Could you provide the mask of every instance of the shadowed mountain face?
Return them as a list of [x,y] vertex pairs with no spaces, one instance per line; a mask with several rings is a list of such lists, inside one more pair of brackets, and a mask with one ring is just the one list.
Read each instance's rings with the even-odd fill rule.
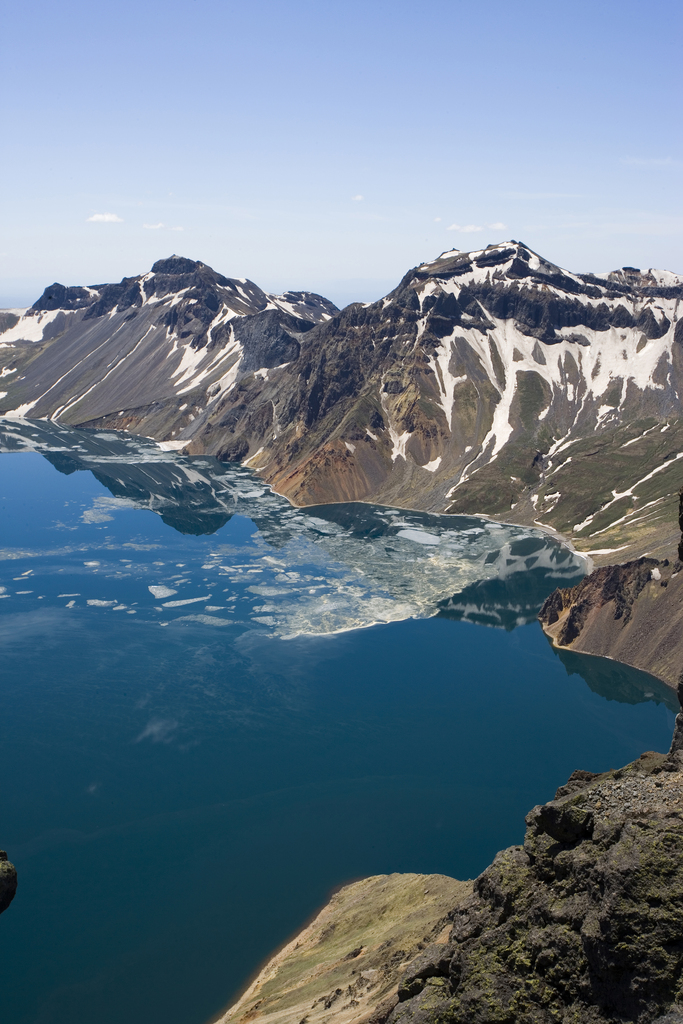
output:
[[123,424],[160,439],[173,437],[195,420],[199,403],[231,387],[243,374],[284,364],[299,357],[300,338],[313,326],[330,318],[338,310],[328,300],[308,292],[289,292],[279,296],[269,295],[248,280],[226,278],[202,263],[175,256],[156,262],[149,273],[113,284],[69,288],[55,282],[30,309],[4,318],[0,339],[5,349],[2,408],[72,424],[116,416]]
[[178,257],[158,261],[147,275],[93,288],[50,287],[28,312],[3,317],[3,411],[86,426],[123,428],[229,462],[247,462],[281,493],[299,505],[365,500],[441,512],[484,513],[529,524],[536,521],[573,534],[585,550],[623,549],[626,557],[646,545],[653,550],[676,503],[683,438],[680,416],[683,358],[683,334],[678,316],[683,281],[671,272],[630,268],[602,275],[568,273],[517,242],[509,242],[468,253],[451,251],[410,271],[384,300],[339,311],[320,296],[300,292],[271,297],[250,282],[225,278],[202,264]]

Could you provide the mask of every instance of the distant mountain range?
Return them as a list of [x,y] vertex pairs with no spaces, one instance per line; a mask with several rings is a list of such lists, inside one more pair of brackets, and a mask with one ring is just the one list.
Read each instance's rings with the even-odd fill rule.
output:
[[569,273],[517,242],[510,241],[468,253],[453,250],[408,272],[395,290],[377,302],[337,308],[321,296],[303,291],[271,296],[246,279],[227,279],[202,263],[176,256],[156,262],[149,273],[114,284],[83,287],[50,286],[30,309],[0,312],[0,413],[14,417],[51,418],[65,424],[126,430],[154,438],[171,448],[247,464],[296,504],[365,500],[435,511],[482,513],[522,523],[539,522],[571,535],[583,550],[632,553],[661,543],[670,518],[674,535],[683,455],[683,431],[680,421],[683,369],[682,278],[670,272],[627,267],[604,275]]

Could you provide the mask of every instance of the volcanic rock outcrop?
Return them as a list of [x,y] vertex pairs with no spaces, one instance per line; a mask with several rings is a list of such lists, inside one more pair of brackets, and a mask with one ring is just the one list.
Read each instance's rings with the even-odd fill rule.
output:
[[[405,938],[410,938],[410,915],[391,905],[402,877],[409,883],[417,876],[394,876],[381,901],[381,916],[392,923],[392,944],[378,942],[378,922],[371,896],[364,919],[351,887],[335,897],[318,919],[265,968],[247,994],[221,1020],[235,1024],[257,1021],[287,1024],[321,1020],[329,1024],[569,1024],[671,1024],[683,1019],[683,717],[680,713],[670,754],[649,752],[624,768],[599,774],[578,770],[557,792],[554,800],[529,811],[524,844],[502,851],[474,883],[464,883],[447,910],[440,904],[447,926],[437,921],[407,965]],[[356,947],[347,954],[344,942],[350,927]],[[423,898],[427,912],[432,902],[431,879]],[[382,879],[367,879],[368,890],[381,888]]]
[[9,906],[15,895],[17,887],[17,874],[14,865],[10,863],[4,850],[0,850],[0,913],[4,912]]
[[678,545],[678,558],[660,560],[648,557],[598,568],[573,587],[557,590],[547,598],[538,615],[544,630],[556,647],[611,658],[648,672],[675,689],[683,675],[683,530],[683,492],[679,492],[678,520],[682,535]]
[[457,1024],[548,1024],[558,1021],[592,1024],[653,1021],[683,1001],[683,805],[681,801],[682,757],[675,740],[671,755],[648,753],[624,769],[598,775],[577,770],[553,801],[529,812],[524,844],[499,853],[493,863],[474,883],[474,894],[453,910],[449,949],[426,952],[408,969],[398,991],[398,1004],[389,1017],[390,1024],[447,1021]]
[[637,560],[598,568],[574,587],[555,591],[545,602],[539,614],[544,630],[557,647],[615,659],[656,676],[675,688],[682,672],[681,651],[683,632],[683,563],[644,557]]

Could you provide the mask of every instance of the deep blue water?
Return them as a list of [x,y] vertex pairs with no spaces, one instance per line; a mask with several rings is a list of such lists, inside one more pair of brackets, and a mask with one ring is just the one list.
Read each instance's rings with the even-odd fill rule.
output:
[[[168,456],[160,468],[144,445],[125,464],[110,434],[88,456],[77,434],[50,438],[42,427],[37,452],[5,440],[17,452],[0,455],[0,637],[2,644],[0,740],[0,842],[20,871],[18,897],[0,920],[0,1019],[7,1024],[203,1024],[219,1011],[265,957],[323,903],[333,887],[363,875],[394,871],[441,872],[463,878],[479,874],[499,848],[522,841],[526,810],[550,797],[576,767],[603,771],[670,744],[674,696],[649,676],[601,659],[554,653],[532,615],[541,598],[573,571],[561,549],[517,528],[500,532],[484,524],[352,505],[296,512],[242,470]],[[498,630],[473,623],[478,617],[518,627]]]

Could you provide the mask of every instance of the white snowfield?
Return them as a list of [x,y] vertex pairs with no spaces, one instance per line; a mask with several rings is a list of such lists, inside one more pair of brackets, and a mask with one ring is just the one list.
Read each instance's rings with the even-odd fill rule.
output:
[[[659,323],[667,316],[671,326],[663,337],[647,341],[639,328],[610,328],[604,332],[583,327],[562,328],[557,331],[568,339],[549,346],[540,346],[537,339],[521,332],[511,320],[499,320],[482,307],[482,316],[494,323],[494,329],[486,335],[475,329],[459,326],[442,341],[437,354],[430,362],[438,378],[442,395],[442,405],[449,427],[452,421],[455,387],[467,377],[455,376],[449,370],[455,336],[466,338],[502,398],[496,407],[492,426],[482,446],[490,461],[501,449],[511,435],[510,407],[517,390],[517,372],[533,371],[547,381],[554,396],[562,393],[576,408],[576,419],[586,404],[601,397],[618,381],[622,385],[618,405],[603,405],[599,412],[600,419],[616,416],[626,397],[629,380],[639,389],[664,390],[665,385],[654,381],[655,370],[661,365],[663,355],[670,363],[679,298],[645,299]],[[438,291],[458,296],[465,285],[490,279],[491,269],[473,267],[472,271],[452,280],[428,280],[418,292],[422,300]],[[670,287],[683,286],[683,279],[669,271],[651,270],[645,272],[658,284]],[[504,275],[513,258],[495,268],[503,285],[536,291],[535,283],[505,279]],[[504,368],[505,384],[501,385],[494,366],[489,337],[494,341]],[[571,300],[599,306],[606,299],[571,293]],[[568,294],[550,282],[544,289],[564,300]],[[543,271],[541,260],[535,254],[528,263],[531,269]],[[638,305],[619,299],[633,313],[639,312]],[[562,270],[563,275],[581,284],[581,278]],[[458,249],[442,254],[439,261],[459,253]],[[515,243],[503,243],[495,248],[503,250],[513,247]],[[572,340],[578,333],[585,339],[581,345]],[[479,251],[468,254],[474,259],[483,253]],[[420,269],[429,270],[434,264],[425,264]],[[548,264],[548,273],[559,269]],[[578,377],[579,384],[569,382]]]
[[29,308],[2,310],[0,312],[12,314],[18,318],[16,325],[0,333],[0,340],[3,345],[12,345],[18,341],[26,341],[37,342],[42,341],[49,325],[59,317],[70,317],[75,315],[58,309],[53,311],[37,312]]

